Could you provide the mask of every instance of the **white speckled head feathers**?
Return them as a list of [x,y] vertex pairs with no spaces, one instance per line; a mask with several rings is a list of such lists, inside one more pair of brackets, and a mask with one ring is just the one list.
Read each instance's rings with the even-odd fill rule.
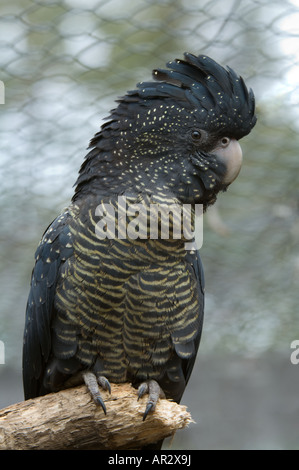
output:
[[138,94],[141,99],[162,99],[166,101],[174,100],[186,108],[195,110],[200,113],[202,121],[210,131],[213,126],[215,131],[239,139],[248,134],[256,123],[255,108],[255,99],[252,90],[247,88],[242,77],[238,76],[230,67],[224,68],[212,59],[204,55],[195,56],[189,53],[184,53],[185,60],[177,59],[166,64],[169,70],[159,69],[153,70],[153,78],[159,83],[151,82],[138,83]]
[[[215,200],[215,194],[226,187],[235,177],[240,169],[241,159],[229,158],[231,146],[224,152],[227,142],[240,139],[249,133],[256,122],[254,93],[246,87],[242,78],[231,69],[223,67],[205,55],[196,56],[186,52],[183,60],[177,59],[167,64],[167,69],[154,69],[152,81],[138,83],[136,89],[129,91],[121,98],[117,100],[118,105],[112,112],[90,143],[90,151],[81,167],[77,183],[75,198],[80,197],[90,191],[117,194],[129,190],[139,192],[152,192],[160,190],[176,193],[181,200],[193,202]],[[218,149],[218,156],[214,149]]]

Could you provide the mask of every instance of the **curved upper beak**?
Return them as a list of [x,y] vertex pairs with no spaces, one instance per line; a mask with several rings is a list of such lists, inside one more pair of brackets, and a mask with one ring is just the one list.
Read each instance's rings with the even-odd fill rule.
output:
[[220,146],[215,147],[211,153],[216,154],[219,159],[224,163],[227,169],[224,178],[222,182],[228,185],[232,183],[237,177],[241,169],[243,158],[242,151],[241,147],[239,143],[236,139],[231,139],[227,146],[224,147]]

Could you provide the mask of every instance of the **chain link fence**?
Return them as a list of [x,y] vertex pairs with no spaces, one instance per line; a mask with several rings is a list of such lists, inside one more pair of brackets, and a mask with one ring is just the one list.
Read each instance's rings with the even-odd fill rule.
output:
[[[218,199],[217,206],[205,217],[204,242],[201,252],[206,274],[206,319],[200,356],[216,355],[223,357],[233,354],[249,360],[255,360],[270,351],[289,357],[291,340],[299,339],[298,322],[299,239],[298,138],[299,66],[299,0],[129,0],[44,0],[2,0],[0,7],[0,78],[4,85],[5,104],[0,104],[0,202],[1,206],[0,339],[5,346],[5,367],[0,365],[0,381],[4,383],[5,373],[11,370],[20,371],[24,316],[34,252],[44,229],[70,200],[79,167],[85,155],[89,141],[114,106],[114,100],[141,81],[149,79],[153,68],[162,67],[171,59],[182,57],[183,51],[209,55],[224,65],[228,64],[244,77],[256,94],[258,117],[258,124],[251,134],[243,140],[244,166],[240,175],[229,191]],[[187,431],[180,446],[198,446]],[[2,396],[2,406],[9,404],[12,398]],[[20,383],[18,398],[22,400]],[[288,447],[284,439],[279,445]]]

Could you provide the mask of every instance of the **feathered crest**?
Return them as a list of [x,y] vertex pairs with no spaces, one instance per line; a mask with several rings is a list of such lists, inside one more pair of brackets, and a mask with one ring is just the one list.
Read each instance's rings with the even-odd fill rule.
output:
[[137,85],[137,90],[130,91],[120,102],[135,102],[139,99],[151,101],[152,100],[174,101],[187,109],[201,111],[201,119],[206,127],[220,132],[225,129],[227,135],[231,133],[233,137],[240,138],[248,134],[256,123],[255,108],[255,99],[252,90],[247,88],[242,77],[238,76],[230,67],[224,68],[212,59],[204,55],[195,56],[189,53],[184,53],[184,60],[177,59],[166,64],[168,69],[157,69],[153,71],[154,82],[142,82]]

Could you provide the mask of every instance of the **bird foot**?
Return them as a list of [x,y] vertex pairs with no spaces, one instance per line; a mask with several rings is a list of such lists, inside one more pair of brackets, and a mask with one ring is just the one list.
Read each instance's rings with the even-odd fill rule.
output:
[[138,388],[138,400],[142,397],[143,397],[147,392],[149,396],[146,407],[143,417],[143,421],[145,420],[147,416],[150,411],[154,411],[155,408],[159,398],[165,398],[165,395],[163,391],[159,385],[155,380],[150,380],[140,384]]
[[102,398],[101,393],[100,395],[99,385],[105,390],[109,392],[110,395],[111,393],[111,387],[109,381],[103,376],[97,376],[93,373],[89,371],[83,373],[83,378],[86,385],[93,399],[96,404],[101,406],[105,414],[106,414],[106,407]]

